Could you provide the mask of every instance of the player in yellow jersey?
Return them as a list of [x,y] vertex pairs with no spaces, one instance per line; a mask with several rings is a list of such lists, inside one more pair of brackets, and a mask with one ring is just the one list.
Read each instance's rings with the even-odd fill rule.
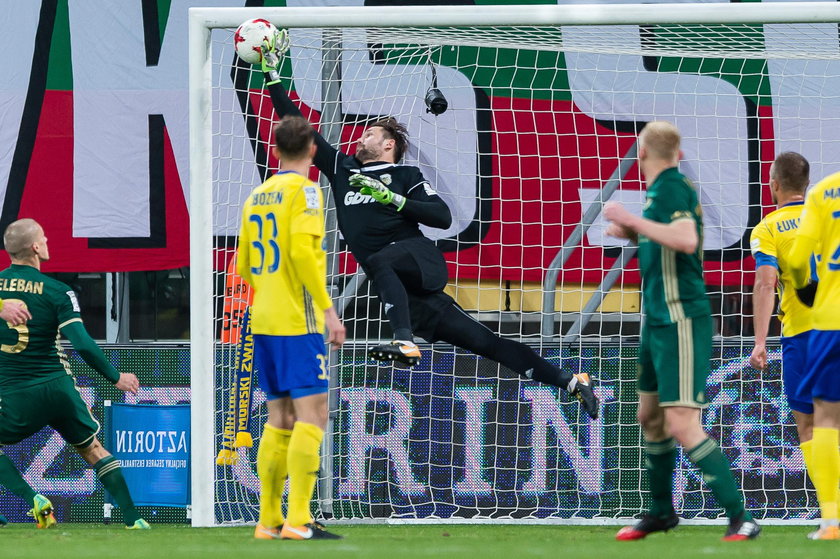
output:
[[[328,342],[338,347],[345,341],[345,331],[326,289],[326,255],[321,245],[325,234],[321,189],[307,177],[316,150],[313,127],[302,117],[284,117],[273,129],[274,145],[271,152],[281,161],[281,170],[252,192],[244,204],[237,256],[237,272],[253,287],[254,299],[251,308],[251,324],[260,386],[267,397],[268,417],[258,449],[257,468],[261,484],[260,517],[254,536],[259,539],[339,539],[338,535],[328,532],[310,516],[310,503],[320,464],[319,451],[327,421],[328,372],[323,333],[325,324],[329,331]],[[287,475],[289,479],[288,516],[284,519],[281,502]]]
[[753,230],[751,236],[751,249],[756,262],[756,277],[753,294],[755,344],[750,357],[750,363],[754,368],[764,370],[767,364],[766,339],[775,301],[774,290],[778,290],[780,302],[778,315],[782,323],[782,353],[784,390],[796,424],[800,444],[807,471],[811,470],[811,444],[813,425],[813,401],[810,393],[803,393],[804,386],[802,380],[805,373],[807,350],[811,329],[811,308],[803,303],[795,293],[788,259],[797,233],[804,204],[805,192],[809,182],[809,163],[801,154],[786,152],[777,156],[770,170],[770,190],[777,209],[766,216]]
[[838,485],[840,481],[840,375],[840,262],[840,173],[834,173],[816,184],[807,195],[797,236],[789,257],[789,261],[794,287],[798,289],[805,288],[811,281],[811,265],[812,253],[816,258],[819,283],[813,304],[812,317],[812,330],[808,347],[808,356],[802,390],[812,396],[814,405],[814,425],[811,449],[811,478],[816,490],[822,517],[819,529],[810,535],[813,539],[840,539],[838,524]]

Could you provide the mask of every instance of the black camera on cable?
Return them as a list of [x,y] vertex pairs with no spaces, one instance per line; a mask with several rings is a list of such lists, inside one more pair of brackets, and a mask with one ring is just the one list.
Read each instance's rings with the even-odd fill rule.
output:
[[437,87],[437,75],[435,65],[430,62],[430,66],[432,78],[431,84],[425,95],[425,103],[427,107],[427,112],[436,116],[445,112],[448,107],[448,102],[444,95]]
[[448,107],[448,101],[440,90],[436,88],[430,88],[427,92],[425,98],[425,103],[427,107],[427,112],[437,115],[444,113]]

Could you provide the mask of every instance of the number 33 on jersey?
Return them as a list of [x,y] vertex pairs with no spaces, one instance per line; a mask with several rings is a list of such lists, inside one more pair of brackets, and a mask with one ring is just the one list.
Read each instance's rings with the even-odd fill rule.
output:
[[325,234],[321,188],[306,177],[290,171],[280,171],[260,186],[254,189],[244,204],[240,231],[237,267],[240,275],[255,289],[251,320],[254,333],[271,335],[292,336],[324,332],[323,309],[317,309],[311,295],[306,289],[296,273],[290,257],[296,244],[311,243],[310,248],[314,247],[316,272],[322,279],[326,273],[326,254],[322,247]]

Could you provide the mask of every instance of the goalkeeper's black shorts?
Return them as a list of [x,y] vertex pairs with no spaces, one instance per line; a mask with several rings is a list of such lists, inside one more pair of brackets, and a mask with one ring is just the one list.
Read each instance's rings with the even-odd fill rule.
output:
[[428,341],[434,341],[434,333],[442,313],[455,302],[451,297],[443,292],[448,280],[448,270],[442,254],[435,244],[426,237],[417,237],[391,243],[370,257],[364,270],[379,290],[385,289],[386,276],[377,277],[376,272],[379,267],[386,266],[395,272],[408,297],[412,332]]
[[415,237],[390,243],[377,252],[368,257],[367,263],[363,267],[367,275],[373,282],[377,283],[376,271],[378,267],[386,267],[392,269],[396,273],[406,290],[411,294],[435,293],[444,289],[448,280],[448,271],[442,254],[433,241],[425,237]]

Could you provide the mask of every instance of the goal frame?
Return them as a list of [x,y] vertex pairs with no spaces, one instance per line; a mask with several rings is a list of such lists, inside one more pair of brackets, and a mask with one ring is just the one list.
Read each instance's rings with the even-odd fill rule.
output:
[[215,367],[214,353],[212,259],[212,197],[205,194],[212,181],[211,48],[211,30],[215,28],[235,28],[243,21],[254,18],[265,18],[282,27],[302,28],[501,26],[712,24],[831,23],[840,22],[840,3],[822,2],[794,2],[790,3],[634,4],[599,4],[480,6],[435,6],[434,11],[422,6],[366,7],[246,8],[189,8],[189,108],[190,160],[189,201],[190,215],[191,319],[191,400],[192,444],[191,451],[192,525],[198,527],[216,526],[214,493],[215,455],[214,383],[208,380]]

